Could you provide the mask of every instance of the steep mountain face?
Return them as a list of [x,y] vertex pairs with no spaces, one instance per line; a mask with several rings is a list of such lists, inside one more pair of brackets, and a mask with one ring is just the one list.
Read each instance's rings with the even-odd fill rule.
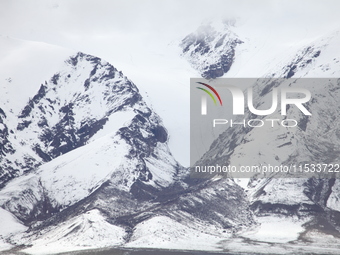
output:
[[[4,123],[4,128],[2,144],[3,154],[13,154],[17,152],[12,147],[10,141],[21,144],[25,151],[20,150],[12,157],[16,159],[10,162],[10,157],[6,157],[1,166],[3,178],[1,180],[2,187],[10,178],[6,176],[18,176],[17,172],[27,172],[33,170],[39,165],[85,144],[108,122],[113,131],[119,127],[120,121],[124,120],[124,116],[117,116],[119,121],[110,121],[110,117],[119,112],[126,112],[126,116],[132,115],[134,111],[141,111],[139,116],[141,122],[145,116],[150,117],[151,111],[144,104],[136,86],[109,64],[95,57],[79,53],[66,61],[64,69],[54,75],[49,82],[42,84],[37,94],[32,97],[23,109],[16,120],[10,123],[16,128],[11,130],[11,135]],[[167,140],[167,131],[156,123],[151,129],[157,140],[164,142]],[[1,122],[6,118],[4,111]],[[21,163],[20,158],[27,158]],[[27,156],[26,151],[30,151]]]
[[[299,125],[295,128],[270,127],[272,125],[266,125],[260,128],[237,126],[226,130],[211,146],[204,156],[199,160],[198,165],[229,165],[239,166],[243,165],[256,166],[269,164],[274,165],[297,165],[307,163],[314,163],[335,164],[339,163],[339,121],[338,114],[340,105],[338,100],[340,88],[339,79],[322,79],[312,78],[296,85],[294,79],[289,80],[283,79],[279,82],[264,81],[253,84],[255,108],[270,109],[273,88],[292,87],[306,88],[312,93],[312,100],[304,105],[313,115],[305,117],[297,107],[289,107],[287,111],[287,117],[280,114],[280,110],[267,117],[257,116],[249,112],[241,119],[275,119],[282,120],[289,118],[296,119]],[[251,203],[250,207],[255,214],[258,221],[262,221],[273,216],[278,217],[277,222],[295,218],[304,219],[303,223],[296,221],[296,225],[302,226],[302,230],[291,240],[298,243],[305,241],[312,241],[322,242],[314,237],[316,232],[322,236],[331,234],[334,238],[340,238],[340,214],[338,205],[339,201],[338,179],[330,174],[328,179],[310,178],[306,174],[304,178],[294,178],[293,173],[289,179],[279,175],[271,174],[266,178],[255,176],[248,181],[241,181]],[[264,77],[304,78],[313,77],[337,77],[339,73],[339,57],[333,50],[333,45],[339,42],[340,36],[336,33],[314,42],[299,50],[293,59],[279,69],[274,69]],[[256,235],[250,235],[249,237],[256,239]],[[262,233],[260,227],[257,233]]]
[[6,183],[14,178],[19,176],[26,172],[28,172],[36,167],[40,164],[38,159],[35,154],[31,149],[31,148],[24,143],[17,140],[17,137],[13,128],[13,118],[15,118],[11,112],[5,113],[5,111],[1,109],[0,114],[0,125],[1,129],[0,138],[1,136],[0,143],[0,188],[4,187]]
[[[98,58],[79,53],[78,55],[70,58],[66,63],[65,70],[55,74],[48,83],[43,84],[36,95],[29,101],[20,114],[17,129],[20,133],[21,137],[29,142],[34,141],[35,143],[33,148],[43,161],[48,161],[54,158],[83,145],[105,125],[111,115],[118,111],[130,108],[141,103],[141,98],[136,87],[125,77],[112,66]],[[36,136],[30,137],[31,133],[37,133]]]
[[[193,240],[190,232],[219,242],[222,236],[229,236],[235,231],[245,229],[255,224],[244,191],[231,180],[193,180],[188,177],[188,171],[176,162],[167,146],[169,135],[160,118],[144,101],[135,84],[110,64],[94,56],[79,53],[70,57],[52,78],[41,85],[37,93],[29,99],[17,116],[11,115],[12,133],[7,131],[7,127],[3,123],[4,137],[2,142],[6,160],[11,152],[15,158],[27,152],[31,160],[15,167],[17,174],[1,180],[3,187],[0,191],[0,205],[13,219],[13,227],[18,225],[27,232],[5,233],[0,240],[7,245],[33,245],[33,249],[42,249],[47,245],[59,251],[63,246],[67,250],[102,247],[116,245],[138,246],[148,229],[143,227],[151,222],[157,222],[155,233],[171,222],[176,223],[178,234],[170,232],[160,235],[162,240],[174,241],[182,230],[187,233],[187,238]],[[11,139],[21,154],[16,154],[11,151]],[[99,236],[97,241],[89,245],[89,241],[94,236]],[[4,112],[0,121],[5,123],[6,117]],[[3,168],[8,174],[10,169],[3,164]]]
[[[172,158],[166,146],[168,135],[159,118],[143,101],[136,86],[112,66],[98,58],[79,53],[65,62],[65,69],[54,75],[50,81],[41,86],[38,92],[24,108],[18,117],[19,121],[16,134],[21,144],[27,144],[41,158],[39,162],[48,161],[93,141],[95,146],[91,148],[83,148],[79,151],[61,158],[49,164],[45,164],[37,170],[21,179],[15,180],[13,185],[18,188],[17,194],[12,190],[8,197],[11,201],[6,201],[4,206],[25,222],[34,220],[36,216],[47,214],[45,217],[83,198],[89,194],[115,170],[125,164],[126,174],[122,168],[119,174],[114,174],[124,188],[139,191],[137,183],[141,181],[152,181],[155,186],[167,186],[180,167]],[[154,176],[148,166],[155,168],[161,166],[166,167],[162,176]],[[106,160],[95,159],[87,155],[95,151]],[[170,158],[166,163],[161,162],[160,151]],[[76,162],[69,160],[71,156],[82,159]],[[84,173],[78,173],[80,168],[84,168]]]
[[0,168],[0,177],[1,183],[4,183],[12,179],[15,174],[15,168],[14,170],[12,166],[11,168],[12,163],[8,160],[6,160],[6,155],[11,154],[13,154],[15,151],[13,147],[8,138],[9,134],[9,130],[6,124],[6,121],[7,117],[5,113],[1,108],[0,111],[0,131],[1,129],[0,138],[1,136],[0,143],[0,163],[1,161],[2,165]]
[[2,99],[0,105],[2,114],[1,121],[4,126],[1,133],[2,138],[0,142],[2,150],[0,157],[0,187],[2,187],[10,180],[34,169],[41,164],[41,158],[32,149],[32,144],[26,143],[18,133],[17,127],[20,122],[18,116],[26,103],[33,98],[35,94],[39,89],[39,84],[45,80],[49,79],[55,71],[60,69],[65,59],[74,53],[74,51],[43,43],[26,41],[14,39],[6,36],[0,36],[1,54],[0,66],[2,71],[0,75],[1,85],[0,90]]
[[195,32],[190,34],[183,39],[180,45],[182,49],[182,56],[187,59],[190,64],[200,73],[203,78],[210,79],[214,79],[222,76],[229,71],[233,63],[235,56],[235,49],[237,45],[243,43],[231,29],[235,22],[227,20],[216,26],[209,24],[203,25]]

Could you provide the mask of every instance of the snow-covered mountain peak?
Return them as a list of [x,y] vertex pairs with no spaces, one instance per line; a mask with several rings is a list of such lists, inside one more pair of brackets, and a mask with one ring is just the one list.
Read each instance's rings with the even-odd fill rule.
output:
[[[178,231],[195,231],[215,240],[219,234],[230,235],[230,228],[244,229],[254,222],[242,189],[231,180],[197,181],[188,178],[188,173],[173,157],[168,147],[169,135],[160,118],[144,101],[136,85],[110,64],[96,57],[81,53],[77,53],[68,58],[51,78],[41,82],[35,92],[10,123],[9,133],[5,137],[14,148],[15,152],[7,152],[4,163],[14,167],[9,171],[7,165],[3,165],[2,187],[0,191],[0,206],[5,209],[26,225],[31,227],[29,231],[9,238],[9,242],[27,242],[39,247],[41,233],[52,241],[49,245],[55,244],[62,239],[69,244],[67,229],[75,223],[81,227],[78,233],[79,238],[79,248],[85,247],[88,236],[88,218],[96,225],[105,225],[105,229],[120,230],[119,244],[136,240],[143,228],[133,229],[147,220],[161,219],[161,225],[178,220]],[[111,236],[104,233],[101,245],[105,246]],[[17,167],[18,159],[23,155],[27,156]],[[213,203],[220,204],[218,208],[210,210]],[[243,208],[241,214],[234,209],[239,207]],[[211,223],[214,227],[206,228]]]
[[40,42],[28,41],[16,39],[6,36],[0,36],[0,67],[2,71],[0,73],[0,90],[2,97],[0,104],[0,107],[2,107],[8,112],[12,111],[14,114],[18,114],[21,109],[28,98],[37,92],[42,81],[50,79],[56,70],[60,69],[66,59],[77,52],[61,47]]
[[[146,105],[135,84],[109,63],[96,57],[78,52],[66,60],[63,65],[49,80],[42,83],[38,91],[28,102],[16,118],[17,124],[11,123],[11,132],[7,132],[2,142],[4,147],[10,139],[10,145],[15,145],[13,151],[5,151],[6,160],[2,160],[2,185],[6,186],[0,192],[1,205],[27,224],[50,217],[86,198],[98,190],[102,189],[108,185],[118,191],[135,196],[135,199],[145,199],[154,198],[154,194],[174,184],[178,173],[182,168],[172,156],[167,145],[168,133],[158,115]],[[27,156],[19,166],[19,155]],[[20,150],[17,144],[22,144]],[[5,119],[4,113],[1,120]]]
[[[29,99],[27,104],[9,124],[10,128],[3,124],[3,129],[9,129],[3,141],[3,146],[7,145],[6,161],[2,161],[3,184],[11,178],[35,169],[39,165],[50,160],[108,135],[119,135],[129,143],[132,148],[136,146],[135,142],[139,141],[139,146],[146,142],[144,150],[139,147],[137,156],[148,157],[158,143],[167,143],[168,135],[159,117],[144,102],[136,86],[119,71],[107,62],[96,57],[81,53],[77,53],[67,59],[59,70],[48,81],[44,81],[34,96]],[[16,150],[9,150],[13,147],[20,148],[16,145],[21,143],[21,148]],[[177,168],[177,163],[172,159],[173,168]],[[162,150],[170,155],[166,145]],[[130,127],[135,133],[130,133]],[[146,163],[137,163],[142,166]]]
[[236,45],[243,43],[236,34],[229,29],[233,22],[229,21],[218,22],[214,21],[201,25],[196,32],[190,34],[183,39],[180,45],[182,49],[182,54],[191,64],[204,78],[211,79],[222,76],[228,72],[234,60]]

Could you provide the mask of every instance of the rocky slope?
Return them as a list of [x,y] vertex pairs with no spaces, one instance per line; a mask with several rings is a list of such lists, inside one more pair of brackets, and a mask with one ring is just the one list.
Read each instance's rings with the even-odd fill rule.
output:
[[[279,108],[274,114],[267,116],[256,116],[248,111],[241,119],[277,119],[282,120],[289,118],[297,120],[298,124],[297,128],[283,128],[278,126],[273,128],[269,125],[257,128],[238,126],[229,128],[216,139],[204,156],[198,161],[197,165],[233,165],[237,166],[246,165],[251,166],[264,164],[279,165],[296,165],[310,163],[339,164],[339,121],[338,114],[340,105],[338,101],[340,86],[338,78],[328,79],[310,78],[314,77],[337,77],[339,73],[339,56],[332,48],[340,39],[338,33],[332,33],[299,49],[292,58],[279,68],[273,67],[271,71],[263,76],[268,79],[257,80],[253,85],[255,108],[269,109],[273,88],[292,87],[296,86],[308,89],[312,95],[312,100],[305,105],[313,116],[305,116],[297,107],[288,107],[287,116],[282,116]],[[248,195],[250,206],[259,222],[264,222],[271,217],[280,217],[272,224],[291,219],[301,219],[294,224],[302,227],[295,237],[290,240],[297,244],[305,242],[322,242],[321,238],[316,241],[315,234],[318,233],[322,236],[330,235],[338,242],[340,235],[339,218],[340,220],[338,185],[337,175],[331,173],[324,179],[306,174],[300,178],[295,178],[294,174],[286,176],[271,174],[265,178],[255,175],[250,179],[238,179],[238,183],[243,186]],[[275,82],[270,81],[271,77],[290,78]],[[305,78],[304,82],[295,84],[297,78]],[[271,234],[272,243],[279,242],[279,238],[275,239]],[[261,227],[255,231],[258,235],[262,232]],[[257,239],[256,234],[245,236]]]
[[192,66],[201,74],[201,76],[207,79],[214,79],[222,76],[229,71],[234,61],[236,48],[238,45],[243,43],[232,30],[235,21],[230,20],[226,20],[219,24],[210,23],[200,26],[195,32],[190,34],[183,39],[180,45],[182,49],[182,56],[187,59]]
[[[171,240],[178,239],[178,233],[184,231],[193,243],[192,232],[214,240],[220,240],[221,236],[229,236],[234,232],[255,224],[244,191],[231,180],[193,180],[188,177],[188,171],[174,159],[167,146],[169,135],[160,118],[144,101],[136,85],[110,64],[99,58],[81,53],[77,53],[67,59],[61,69],[47,81],[42,83],[37,93],[31,97],[11,123],[15,127],[10,138],[29,151],[31,165],[25,164],[16,167],[21,171],[14,177],[1,180],[3,186],[0,192],[0,206],[18,222],[26,232],[4,233],[1,240],[5,245],[33,245],[32,251],[43,251],[45,247],[72,250],[120,245],[140,246],[141,238],[148,229],[148,222],[158,222],[156,229],[171,222],[176,222],[174,233],[170,232],[161,235],[161,240]],[[88,244],[95,237],[99,238],[94,243]],[[3,165],[7,173],[9,169]]]

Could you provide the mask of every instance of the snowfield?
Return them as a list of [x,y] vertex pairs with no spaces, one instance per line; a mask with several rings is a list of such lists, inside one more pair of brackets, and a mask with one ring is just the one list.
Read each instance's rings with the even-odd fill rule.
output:
[[69,220],[58,226],[50,229],[44,234],[44,238],[33,241],[33,247],[23,250],[26,252],[32,254],[42,254],[51,253],[51,251],[66,252],[87,249],[101,248],[105,247],[118,246],[123,244],[126,233],[124,229],[122,228],[108,223],[98,210],[92,210],[76,218]]
[[219,250],[218,242],[222,241],[225,237],[215,234],[215,235],[206,233],[202,231],[191,229],[175,221],[163,216],[156,216],[137,225],[131,238],[129,243],[124,246],[138,248],[138,247],[149,248],[175,249],[184,250],[209,250],[214,251]]

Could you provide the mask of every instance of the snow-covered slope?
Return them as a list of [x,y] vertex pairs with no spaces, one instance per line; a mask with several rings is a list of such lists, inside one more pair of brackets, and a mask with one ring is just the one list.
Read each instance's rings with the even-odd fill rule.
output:
[[0,209],[0,227],[1,225],[0,234],[0,251],[9,249],[13,247],[13,245],[9,244],[7,240],[7,238],[11,237],[13,235],[23,232],[27,230],[27,227],[22,224],[17,218],[7,211],[1,208]]
[[51,78],[55,72],[61,68],[65,60],[70,56],[77,53],[76,51],[40,42],[15,39],[7,36],[0,35],[0,65],[1,69],[0,76],[1,87],[0,85],[1,98],[0,107],[5,109],[6,112],[12,112],[17,115],[22,109],[24,103],[38,91],[41,83]]
[[[333,47],[340,43],[339,32],[333,31],[296,47],[294,51],[290,48],[286,57],[279,62],[275,61],[261,77],[270,78],[274,77],[285,78],[291,78],[275,85],[269,81],[259,82],[253,85],[255,97],[254,101],[266,109],[270,106],[272,89],[288,86],[294,86],[295,78],[315,78],[302,83],[298,83],[297,87],[304,87],[310,91],[313,99],[306,106],[313,116],[304,116],[298,108],[290,107],[287,112],[288,117],[297,120],[298,128],[288,128],[265,126],[261,128],[241,127],[230,128],[218,137],[204,156],[199,160],[198,165],[225,165],[225,163],[235,166],[247,165],[254,166],[263,164],[282,165],[310,163],[339,163],[339,121],[338,114],[340,105],[338,100],[340,87],[337,78],[340,74],[339,52]],[[260,222],[266,222],[266,217],[272,215],[282,217],[282,221],[289,221],[295,217],[299,217],[303,221],[293,223],[300,231],[294,240],[313,241],[312,232],[331,233],[335,239],[335,243],[339,243],[339,232],[338,181],[333,178],[325,179],[311,178],[307,175],[303,178],[277,178],[282,175],[248,180],[239,180],[247,192],[251,207]],[[249,112],[245,115],[245,119],[258,118],[262,119],[271,118],[283,120],[284,116],[279,111],[267,117],[253,115]],[[223,77],[229,77],[234,70],[232,66],[230,72]],[[275,243],[279,241],[280,232],[275,240],[269,241]],[[241,47],[247,47],[247,39]],[[256,232],[261,234],[261,227]],[[333,78],[320,80],[316,78]],[[257,239],[256,234],[250,238]],[[259,58],[259,62],[265,60]]]
[[1,55],[0,64],[1,69],[0,76],[0,94],[1,92],[0,111],[1,117],[0,121],[1,125],[0,158],[0,187],[9,180],[26,172],[31,170],[39,164],[40,158],[31,150],[31,145],[27,145],[18,139],[16,132],[18,121],[17,117],[27,101],[39,90],[41,83],[51,78],[55,71],[60,69],[66,58],[75,53],[74,51],[43,43],[26,41],[11,38],[4,36],[0,36]]
[[203,77],[207,79],[214,79],[222,76],[230,70],[235,58],[235,49],[239,44],[243,43],[231,29],[236,22],[232,20],[226,20],[222,22],[216,22],[212,24],[209,23],[205,25],[200,26],[196,32],[189,35],[183,39],[180,45],[182,49],[182,54],[201,75]]
[[[127,234],[122,227],[115,226],[107,222],[105,218],[101,215],[100,211],[95,209],[73,218],[62,223],[55,228],[49,228],[42,233],[44,237],[32,241],[33,247],[26,249],[25,252],[36,254],[45,254],[55,250],[62,252],[85,249],[109,247],[124,244],[124,239]],[[22,240],[17,240],[18,242],[22,242]]]
[[[169,135],[160,118],[145,102],[135,84],[109,63],[96,57],[81,53],[77,53],[66,58],[50,78],[42,80],[32,95],[23,102],[21,109],[11,114],[10,128],[6,136],[14,148],[19,150],[3,155],[2,170],[9,178],[2,178],[3,187],[0,191],[0,206],[30,227],[27,233],[10,235],[5,239],[11,244],[33,245],[32,251],[44,252],[49,247],[59,248],[61,244],[68,250],[101,247],[112,245],[110,231],[118,230],[116,245],[132,243],[139,244],[140,224],[146,220],[153,221],[154,217],[161,216],[160,227],[171,222],[178,222],[178,229],[186,229],[188,241],[193,239],[188,233],[204,231],[203,235],[219,242],[218,234],[230,235],[232,231],[247,228],[253,224],[253,217],[242,189],[231,180],[201,181],[193,181],[188,178],[188,172],[173,157],[168,148]],[[97,243],[88,247],[88,241],[92,234],[101,236]],[[15,162],[24,154],[27,159],[20,165]],[[95,228],[100,232],[101,226],[110,232],[93,233]],[[71,235],[67,230],[78,223]],[[13,171],[9,168],[5,164],[13,166]],[[241,214],[236,208],[242,208]],[[220,204],[214,209],[213,204]],[[72,241],[77,238],[77,245]],[[4,138],[4,149],[7,144]]]
[[[98,58],[79,53],[67,59],[63,68],[48,81],[42,84],[38,92],[20,112],[14,138],[37,154],[33,158],[38,165],[57,157],[55,161],[42,165],[39,169],[7,185],[2,191],[4,195],[2,205],[15,213],[19,213],[24,220],[45,213],[50,214],[54,211],[71,205],[87,196],[109,178],[116,183],[118,189],[129,190],[135,181],[146,181],[156,188],[160,186],[165,187],[169,185],[180,166],[172,157],[166,145],[168,135],[159,118],[143,101],[136,86],[108,63]],[[37,208],[38,203],[48,203],[48,208]],[[24,204],[26,209],[17,210],[18,205],[21,209]],[[18,157],[14,152],[12,158]],[[30,195],[22,196],[23,192]],[[157,172],[163,168],[161,173]]]

